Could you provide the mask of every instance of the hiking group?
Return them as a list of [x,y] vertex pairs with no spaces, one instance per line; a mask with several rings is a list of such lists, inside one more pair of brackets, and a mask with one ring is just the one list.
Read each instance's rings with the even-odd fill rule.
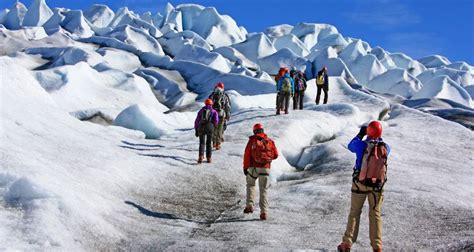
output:
[[[352,176],[351,203],[346,230],[343,236],[341,244],[337,246],[337,250],[341,252],[350,251],[352,244],[357,241],[359,229],[360,215],[364,204],[367,198],[369,205],[369,234],[371,245],[374,251],[382,251],[382,230],[381,209],[384,198],[383,193],[383,187],[386,181],[387,163],[387,158],[390,152],[390,147],[382,140],[382,124],[378,121],[372,121],[366,126],[362,126],[358,134],[348,143],[348,149],[355,154],[356,158]],[[243,156],[243,172],[246,177],[246,205],[243,214],[250,214],[254,212],[256,193],[256,184],[258,179],[260,198],[259,196],[260,219],[267,220],[269,207],[267,192],[270,184],[270,171],[272,161],[278,158],[278,151],[273,140],[268,137],[261,122],[253,125],[253,134],[249,138]],[[196,137],[199,137],[199,152],[198,163],[203,163],[205,151],[207,162],[211,164],[212,148],[219,150],[223,141],[227,122],[230,118],[231,103],[229,97],[224,91],[224,83],[220,82],[215,87],[209,98],[205,100],[205,106],[199,110],[194,125]],[[277,115],[283,110],[288,115],[289,101],[291,96],[293,100],[293,110],[303,109],[303,103],[304,93],[307,87],[306,79],[303,73],[294,67],[289,73],[288,68],[281,68],[275,79],[277,88]],[[317,94],[315,102],[319,104],[321,92],[324,91],[324,105],[328,99],[328,81],[327,68],[323,67],[316,76]]]

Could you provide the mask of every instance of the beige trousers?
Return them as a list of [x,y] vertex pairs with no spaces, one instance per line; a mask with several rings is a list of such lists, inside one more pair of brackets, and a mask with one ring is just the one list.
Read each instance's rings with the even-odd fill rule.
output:
[[[382,249],[382,228],[381,209],[383,201],[383,192],[374,192],[373,188],[365,186],[358,182],[352,183],[351,206],[345,233],[343,237],[343,242],[350,245],[357,240],[359,228],[360,216],[365,201],[368,197],[369,207],[369,235],[372,248],[377,249]],[[360,192],[354,192],[358,190]]]
[[250,167],[247,171],[249,171],[246,178],[247,186],[247,190],[246,205],[249,206],[254,207],[255,203],[256,193],[256,181],[258,178],[259,189],[260,193],[259,204],[261,213],[268,213],[268,205],[267,190],[270,185],[270,180],[269,175],[270,169]]
[[224,125],[225,117],[219,117],[219,122],[217,126],[214,131],[213,138],[213,144],[215,145],[219,145],[221,144],[223,139],[224,139]]

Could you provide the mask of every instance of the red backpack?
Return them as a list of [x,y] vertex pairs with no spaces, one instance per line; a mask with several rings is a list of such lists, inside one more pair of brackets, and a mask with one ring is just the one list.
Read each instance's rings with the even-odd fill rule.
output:
[[387,155],[388,155],[386,147],[384,143],[375,141],[369,141],[365,150],[362,161],[362,167],[358,177],[359,182],[367,186],[373,187],[381,190],[387,179],[386,177],[387,167]]
[[252,145],[252,156],[256,164],[267,164],[272,162],[275,156],[274,148],[274,144],[272,140],[268,139],[261,138],[257,138]]

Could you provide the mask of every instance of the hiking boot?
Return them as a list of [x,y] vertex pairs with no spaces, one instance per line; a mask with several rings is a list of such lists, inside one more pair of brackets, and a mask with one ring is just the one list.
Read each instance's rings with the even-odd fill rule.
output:
[[215,150],[219,150],[221,148],[220,144],[216,144],[215,148],[217,149]]
[[382,248],[375,248],[374,247],[373,252],[382,252]]
[[286,109],[285,114],[288,114],[288,111]]
[[263,211],[260,215],[260,220],[267,220],[267,214],[264,212]]
[[253,213],[253,207],[251,206],[246,206],[244,210],[244,214],[248,214]]
[[207,157],[207,163],[211,163],[212,160],[211,157]]
[[345,243],[340,243],[342,244],[338,245],[337,250],[339,252],[350,252],[350,247],[351,249],[350,245],[349,245]]
[[280,115],[280,110],[278,109],[276,113],[276,115]]
[[198,159],[197,163],[198,162],[200,164],[203,162],[204,156],[199,156]]

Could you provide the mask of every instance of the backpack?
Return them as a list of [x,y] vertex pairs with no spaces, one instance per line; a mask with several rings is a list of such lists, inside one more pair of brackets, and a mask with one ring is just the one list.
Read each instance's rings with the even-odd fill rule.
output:
[[385,144],[386,143],[374,141],[369,141],[363,155],[362,163],[362,167],[358,177],[359,182],[367,186],[372,187],[376,189],[381,190],[387,179],[386,177],[387,167],[387,150]]
[[320,74],[322,75],[318,75],[316,80],[316,84],[319,85],[324,85],[325,80],[324,79],[324,74]]
[[302,78],[301,74],[296,74],[294,79],[295,81],[295,85],[296,83],[297,90],[302,91],[306,90],[305,89],[305,83],[303,77]]
[[290,93],[292,92],[291,83],[291,82],[290,78],[286,78],[286,77],[282,79],[281,91],[285,92]]
[[255,163],[264,165],[270,163],[271,163],[275,156],[273,145],[273,141],[269,139],[260,138],[256,138],[258,139],[253,143],[252,148],[252,156]]
[[225,100],[224,93],[220,92],[214,92],[213,96],[212,94],[212,99],[214,103],[213,106],[214,109],[218,112],[220,117],[221,117],[225,114],[225,110],[224,112],[226,106],[225,105],[226,101]]
[[202,111],[201,116],[200,125],[204,125],[203,126],[211,122],[212,118],[211,119],[212,115],[212,110],[207,108],[204,108]]

